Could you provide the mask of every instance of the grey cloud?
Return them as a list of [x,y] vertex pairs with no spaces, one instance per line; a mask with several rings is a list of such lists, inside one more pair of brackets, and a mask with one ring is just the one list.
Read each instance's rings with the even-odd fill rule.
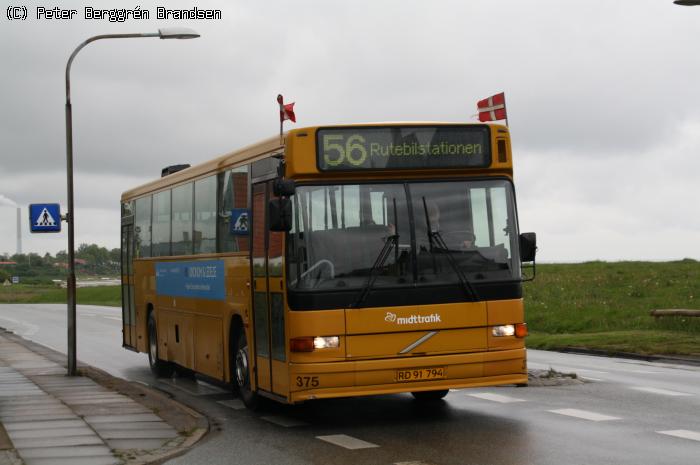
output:
[[[693,205],[679,199],[697,198],[697,124],[700,120],[700,60],[695,59],[700,9],[675,7],[670,0],[594,0],[583,3],[555,1],[381,1],[332,2],[275,0],[261,4],[204,1],[200,8],[222,8],[224,21],[161,22],[154,20],[116,24],[83,21],[7,23],[0,30],[0,61],[4,64],[0,84],[0,192],[23,205],[40,196],[64,199],[65,144],[63,75],[68,54],[83,40],[97,33],[144,31],[175,24],[197,29],[203,37],[193,41],[130,40],[97,42],[86,47],[75,61],[72,74],[78,218],[81,210],[110,225],[118,220],[117,202],[121,191],[157,176],[164,165],[181,162],[198,163],[277,132],[276,93],[297,104],[298,126],[342,122],[401,120],[473,121],[476,100],[505,89],[513,137],[516,177],[523,227],[537,230],[549,242],[541,248],[549,259],[622,256],[618,249],[629,228],[660,234],[678,228],[678,237],[688,237],[698,226]],[[581,235],[588,230],[602,245],[578,250],[554,233]],[[118,228],[93,230],[94,237],[118,245]],[[582,216],[600,216],[600,224],[581,227]],[[0,236],[0,250],[14,243],[11,234]],[[194,3],[180,0],[167,6],[191,8]],[[63,1],[61,6],[83,8],[84,3]],[[155,2],[140,3],[153,11]],[[646,208],[637,200],[649,198]],[[647,209],[655,219],[644,218]]]

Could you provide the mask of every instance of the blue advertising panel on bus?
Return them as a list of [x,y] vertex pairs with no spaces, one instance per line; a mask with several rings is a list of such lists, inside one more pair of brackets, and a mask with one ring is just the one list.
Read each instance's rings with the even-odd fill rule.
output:
[[207,260],[203,261],[165,262],[156,262],[156,291],[158,295],[195,298],[213,300],[225,300],[226,295],[225,288],[224,264],[223,260]]

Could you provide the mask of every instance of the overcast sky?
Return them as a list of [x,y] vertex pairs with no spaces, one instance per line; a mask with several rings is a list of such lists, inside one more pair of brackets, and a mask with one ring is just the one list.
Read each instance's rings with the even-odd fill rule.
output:
[[[121,192],[158,176],[162,167],[179,162],[196,164],[278,132],[276,94],[283,93],[287,101],[296,101],[297,126],[396,120],[472,121],[477,100],[505,90],[513,142],[516,186],[521,231],[537,231],[540,261],[700,259],[700,50],[700,7],[680,7],[667,0],[592,0],[580,1],[508,0],[410,1],[406,0],[197,2],[199,8],[221,9],[222,20],[157,21],[155,3],[82,2],[54,1],[49,5],[79,10],[74,20],[37,20],[31,5],[27,21],[7,20],[7,7],[17,3],[1,0],[0,41],[0,252],[16,252],[15,204],[22,207],[23,251],[54,253],[66,248],[66,233],[29,236],[26,206],[34,202],[66,202],[65,164],[64,73],[69,54],[81,41],[96,34],[155,31],[158,27],[183,26],[197,30],[203,37],[187,41],[148,39],[103,40],[89,45],[74,60],[71,76],[74,125],[76,243],[96,243],[112,249],[119,246],[119,200]],[[123,23],[84,19],[84,7],[131,8],[137,5],[151,13],[151,20],[129,20]],[[168,8],[192,8],[196,2],[166,1]]]

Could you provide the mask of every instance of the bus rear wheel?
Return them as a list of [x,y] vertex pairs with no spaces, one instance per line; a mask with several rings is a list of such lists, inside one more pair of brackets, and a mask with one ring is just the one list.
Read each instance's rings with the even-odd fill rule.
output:
[[159,377],[170,377],[173,373],[173,365],[170,363],[159,359],[158,354],[158,347],[157,328],[154,313],[150,311],[148,319],[149,349],[148,353],[149,359],[149,365],[152,372]]
[[234,364],[234,380],[237,390],[242,401],[248,408],[254,410],[258,408],[259,402],[258,394],[252,390],[251,385],[250,353],[244,329],[239,326],[236,336],[236,342],[233,346],[235,353],[233,354]]
[[426,391],[412,392],[412,394],[417,401],[434,401],[439,400],[443,398],[448,394],[449,390],[445,389],[447,390]]

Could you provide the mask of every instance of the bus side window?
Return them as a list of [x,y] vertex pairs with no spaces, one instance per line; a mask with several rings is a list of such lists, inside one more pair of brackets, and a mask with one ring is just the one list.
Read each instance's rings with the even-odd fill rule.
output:
[[209,177],[195,181],[194,224],[194,231],[193,235],[194,243],[194,253],[199,254],[212,253],[216,252],[216,225],[217,201],[216,197],[217,185],[215,176],[209,176]]
[[152,256],[156,257],[161,256],[167,256],[171,254],[171,190],[170,189],[154,194],[153,198],[152,219]]
[[137,258],[151,257],[151,210],[152,198],[149,194],[148,196],[140,198],[135,201],[134,216],[134,257]]
[[249,208],[249,165],[244,165],[218,175],[218,199],[217,232],[218,252],[227,252],[250,251],[250,235],[240,232],[234,232],[231,223],[235,211],[240,219],[241,211]]

